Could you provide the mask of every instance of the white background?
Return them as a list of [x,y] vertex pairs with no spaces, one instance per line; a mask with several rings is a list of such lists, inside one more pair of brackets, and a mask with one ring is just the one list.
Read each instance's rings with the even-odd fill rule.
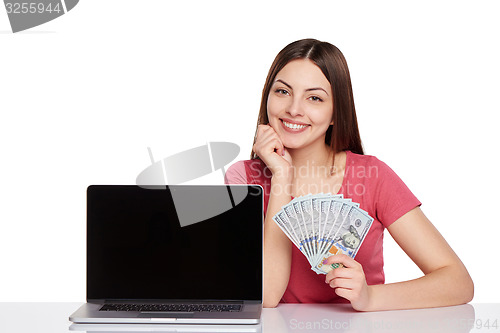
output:
[[[498,173],[500,60],[498,1],[361,1],[277,1],[268,3],[251,1],[82,0],[71,12],[53,21],[22,33],[12,34],[5,11],[0,7],[0,301],[85,301],[85,190],[89,184],[133,184],[138,173],[150,164],[147,147],[151,147],[156,160],[213,141],[231,141],[241,146],[240,160],[249,158],[262,88],[268,69],[277,52],[291,41],[311,37],[333,43],[343,51],[350,68],[362,140],[367,154],[375,155],[392,167],[423,203],[422,208],[465,263],[476,284],[475,302],[500,302],[497,272],[499,243],[498,190],[500,184]],[[386,234],[386,273],[388,282],[417,278],[422,273]],[[222,182],[218,174],[198,182]]]

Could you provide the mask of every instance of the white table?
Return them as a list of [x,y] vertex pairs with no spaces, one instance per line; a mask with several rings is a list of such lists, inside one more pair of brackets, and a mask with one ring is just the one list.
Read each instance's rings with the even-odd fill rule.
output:
[[[280,304],[276,309],[264,309],[262,315],[262,323],[257,331],[278,333],[283,332],[434,332],[500,332],[500,303],[496,304],[470,304],[458,306],[429,309],[390,311],[363,313],[353,311],[349,305],[311,304]],[[71,323],[68,319],[69,315],[83,303],[0,303],[0,333],[10,333],[23,332],[50,333],[69,332]],[[115,332],[126,331],[173,331],[176,326],[152,325],[128,325],[119,327],[103,326],[95,327],[96,331],[111,331]],[[207,326],[207,331],[218,332],[216,328]]]

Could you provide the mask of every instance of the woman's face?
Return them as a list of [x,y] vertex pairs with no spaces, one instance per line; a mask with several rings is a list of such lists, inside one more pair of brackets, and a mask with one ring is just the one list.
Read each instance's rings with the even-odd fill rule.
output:
[[332,120],[333,110],[333,99],[331,86],[319,67],[308,59],[298,59],[290,62],[277,74],[272,86],[268,97],[267,108],[269,123],[277,133],[285,147],[292,149],[302,148],[315,144],[324,143],[325,136],[329,125],[333,124]]

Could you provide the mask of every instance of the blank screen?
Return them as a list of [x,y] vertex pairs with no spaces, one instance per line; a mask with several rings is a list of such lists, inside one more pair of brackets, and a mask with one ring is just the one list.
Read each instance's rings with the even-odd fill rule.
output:
[[181,185],[143,188],[131,185],[93,185],[87,189],[87,299],[169,299],[190,300],[194,299],[217,300],[262,300],[262,240],[263,224],[262,189],[258,186],[201,186]]

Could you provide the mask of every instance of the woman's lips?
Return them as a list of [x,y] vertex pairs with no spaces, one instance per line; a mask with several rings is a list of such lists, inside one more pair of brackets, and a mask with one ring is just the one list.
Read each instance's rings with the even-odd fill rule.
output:
[[298,122],[292,121],[288,119],[280,119],[281,121],[282,126],[287,132],[294,133],[300,133],[306,130],[310,125]]

